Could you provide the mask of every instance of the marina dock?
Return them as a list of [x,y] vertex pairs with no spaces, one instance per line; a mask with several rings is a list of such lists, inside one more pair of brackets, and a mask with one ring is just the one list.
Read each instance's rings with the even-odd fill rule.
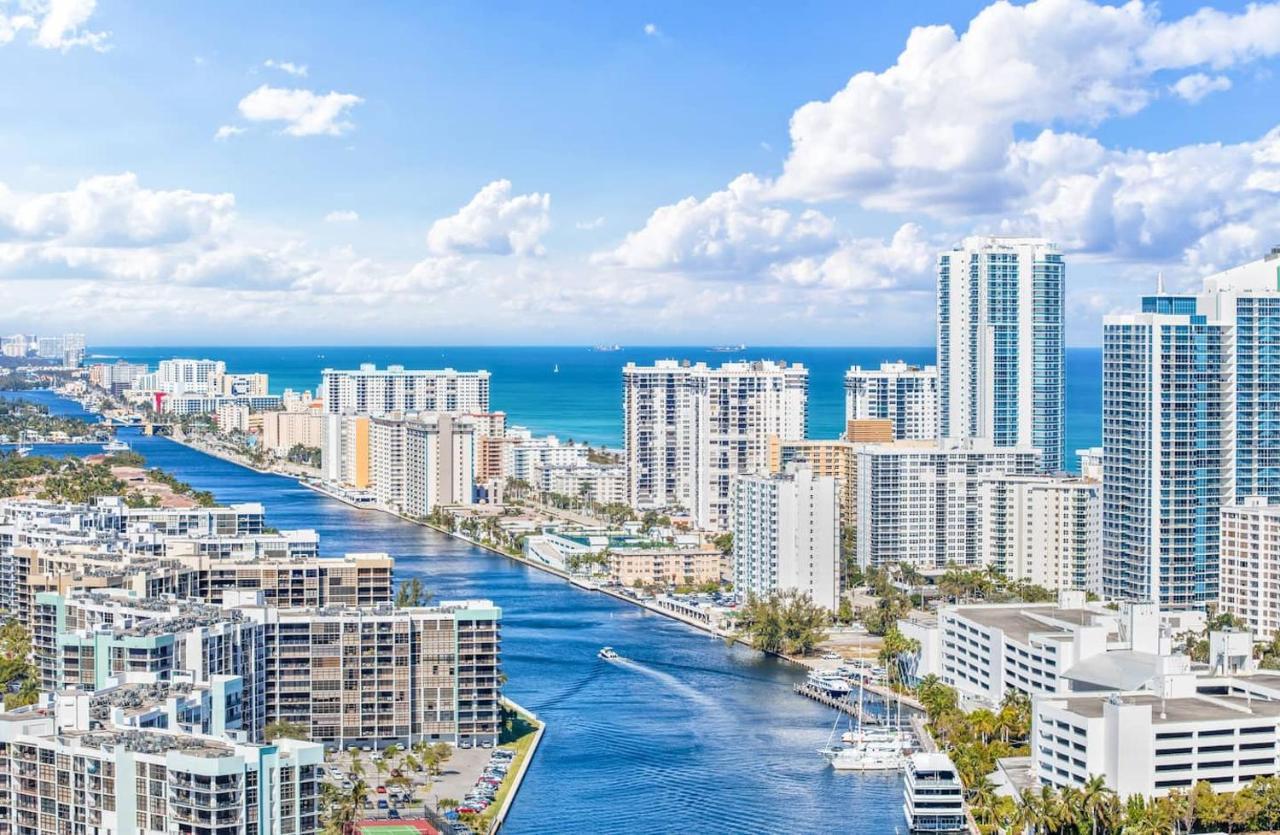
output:
[[800,682],[795,684],[793,688],[794,692],[836,710],[859,719],[864,724],[880,724],[882,719],[866,710],[862,709],[860,714],[859,704],[850,700],[848,694],[837,696],[822,688],[806,682]]

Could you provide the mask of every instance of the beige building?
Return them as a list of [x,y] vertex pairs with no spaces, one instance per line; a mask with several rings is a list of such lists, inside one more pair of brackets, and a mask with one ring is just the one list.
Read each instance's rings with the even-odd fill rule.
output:
[[223,371],[213,373],[209,385],[209,393],[229,397],[260,397],[269,395],[268,375],[264,373],[228,373]]
[[628,587],[652,585],[700,585],[710,582],[720,582],[725,573],[726,567],[723,555],[718,550],[678,550],[674,549],[640,550],[625,549],[608,553],[610,580],[614,584]]
[[887,419],[853,419],[846,421],[845,440],[856,443],[889,443],[895,441],[893,422]]
[[1249,497],[1243,504],[1224,506],[1220,511],[1219,552],[1219,605],[1221,610],[1241,618],[1259,640],[1268,640],[1280,630],[1280,505],[1269,505],[1262,497]]
[[220,605],[227,590],[261,592],[269,605],[286,606],[371,605],[392,600],[394,560],[387,554],[349,554],[343,557],[275,558],[221,558],[195,553],[159,558],[84,549],[52,549],[15,548],[14,599],[19,605],[13,616],[29,624],[35,598],[44,591],[65,595],[79,590],[112,589],[126,590],[141,598],[171,595]]
[[[830,476],[836,479],[840,508],[841,526],[854,525],[857,505],[857,446],[852,442],[840,440],[782,440],[773,435],[770,439],[769,460],[769,472],[775,474],[783,472],[788,463],[804,461],[815,476]],[[890,421],[875,421],[888,425]]]
[[262,433],[264,447],[271,451],[286,453],[296,445],[314,448],[323,448],[325,436],[325,419],[323,415],[313,412],[283,412],[262,413],[263,426]]

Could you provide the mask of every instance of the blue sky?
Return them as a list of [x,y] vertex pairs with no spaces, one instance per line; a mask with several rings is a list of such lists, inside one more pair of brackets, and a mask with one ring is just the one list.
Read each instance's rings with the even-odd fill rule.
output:
[[0,293],[0,330],[83,329],[97,342],[710,343],[929,344],[933,337],[933,254],[975,231],[1046,235],[1061,243],[1069,258],[1069,342],[1096,345],[1103,313],[1129,308],[1162,270],[1173,285],[1256,256],[1279,237],[1280,139],[1274,136],[1280,9],[1273,4],[1106,6],[1075,0],[989,6],[981,3],[310,4],[188,3],[170,6],[85,0],[0,0]]

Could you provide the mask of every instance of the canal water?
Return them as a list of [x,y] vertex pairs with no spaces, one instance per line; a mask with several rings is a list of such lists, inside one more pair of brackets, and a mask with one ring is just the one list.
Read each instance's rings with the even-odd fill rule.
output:
[[[503,831],[513,834],[554,832],[631,833],[892,833],[903,828],[900,779],[895,775],[836,774],[818,755],[836,719],[835,713],[792,693],[792,685],[804,677],[796,668],[605,596],[577,589],[559,579],[421,527],[373,511],[353,509],[280,477],[259,474],[160,438],[141,437],[134,429],[120,433],[147,461],[216,496],[220,502],[263,501],[269,524],[282,529],[318,529],[324,554],[382,550],[395,556],[398,578],[419,576],[438,599],[489,598],[502,607],[502,651],[507,695],[545,719],[549,728]],[[79,405],[40,392],[23,394],[72,415]],[[596,658],[596,651],[609,644],[630,661],[615,665]]]

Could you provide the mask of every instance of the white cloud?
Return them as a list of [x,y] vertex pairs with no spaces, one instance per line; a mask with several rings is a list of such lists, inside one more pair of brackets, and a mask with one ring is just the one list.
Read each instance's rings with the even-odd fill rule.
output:
[[628,234],[622,243],[610,252],[595,255],[594,262],[638,269],[659,270],[758,272],[770,264],[834,247],[833,224],[825,215],[811,209],[796,213],[763,203],[767,186],[753,175],[745,174],[732,181],[727,188],[701,200],[691,197],[655,210],[641,229]]
[[544,253],[539,239],[550,227],[550,198],[548,194],[535,193],[512,196],[512,183],[505,179],[491,182],[479,191],[469,203],[452,216],[434,221],[427,235],[428,248],[437,255],[462,254],[536,255]]
[[278,61],[274,59],[267,59],[263,65],[264,67],[278,70],[295,77],[306,77],[308,74],[308,66],[286,61]]
[[34,29],[36,25],[35,20],[32,16],[25,14],[9,15],[0,12],[0,47],[14,40],[20,31]]
[[232,125],[221,125],[214,134],[215,141],[224,141],[239,135],[245,133],[245,128]]
[[64,244],[121,247],[168,243],[224,232],[234,219],[234,197],[230,194],[209,194],[180,190],[160,191],[141,188],[134,173],[92,177],[80,182],[70,191],[24,196],[0,188],[0,239],[56,240]]
[[1231,89],[1232,83],[1228,77],[1221,75],[1211,77],[1202,73],[1195,73],[1183,77],[1169,87],[1170,91],[1192,104],[1197,103],[1206,96],[1213,92],[1225,91]]
[[656,24],[650,22],[644,24],[643,31],[646,36],[655,37],[662,35]]
[[285,122],[284,132],[292,136],[341,135],[353,129],[355,125],[346,118],[348,110],[364,100],[357,95],[332,92],[320,94],[308,90],[277,88],[264,84],[247,95],[238,103],[239,112],[247,120],[257,122]]
[[1064,124],[1082,127],[1142,110],[1156,94],[1155,73],[1207,64],[1224,68],[1280,52],[1280,6],[1251,6],[1242,14],[1204,13],[1171,22],[1161,22],[1157,8],[1136,1],[1113,7],[1082,0],[1038,0],[1021,7],[997,2],[978,13],[961,36],[949,26],[916,27],[894,65],[881,72],[859,72],[829,100],[812,102],[797,109],[791,121],[792,148],[776,187],[778,196],[809,199],[852,198],[866,207],[943,215],[957,211],[999,212],[1024,195],[1004,174],[1017,126],[1052,128]]
[[593,230],[602,227],[606,221],[606,217],[599,216],[593,219],[584,221],[577,221],[574,226],[579,230]]
[[841,242],[838,248],[824,256],[803,258],[774,265],[771,270],[773,276],[785,282],[806,286],[820,285],[840,290],[929,289],[933,287],[935,258],[939,248],[939,240],[928,238],[922,226],[912,223],[901,225],[888,242],[875,238],[852,239]]
[[[0,0],[0,46],[13,41],[19,31],[31,31],[31,44],[42,48],[66,51],[84,45],[98,52],[109,50],[109,33],[89,31],[86,27],[96,8],[96,0],[17,0],[16,4],[9,0]],[[16,6],[17,14],[7,14],[5,10]]]
[[356,211],[350,210],[334,210],[326,214],[324,218],[325,222],[332,223],[352,223],[359,221],[359,215]]

